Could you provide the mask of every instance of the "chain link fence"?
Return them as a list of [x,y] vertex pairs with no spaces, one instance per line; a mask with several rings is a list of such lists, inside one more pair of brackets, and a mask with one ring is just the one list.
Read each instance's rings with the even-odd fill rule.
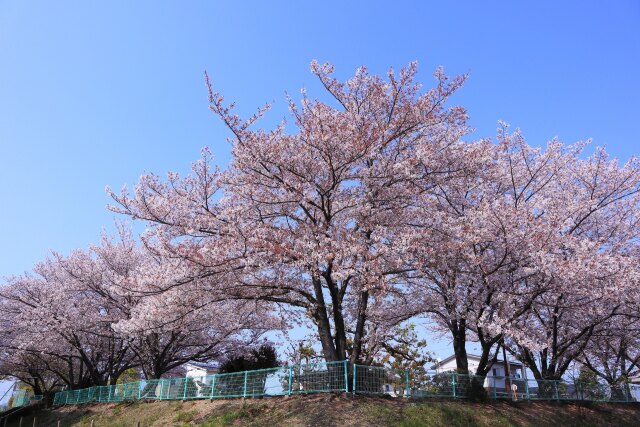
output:
[[194,377],[145,380],[121,384],[57,392],[54,398],[54,405],[118,402],[140,400],[180,400],[260,397],[329,392],[341,392],[368,395],[386,395],[394,397],[464,399],[481,395],[489,399],[530,400],[574,400],[609,402],[636,402],[640,400],[640,386],[626,383],[613,386],[601,383],[583,384],[552,380],[542,380],[489,376],[462,375],[452,372],[440,372],[397,370],[380,367],[351,364],[346,361],[283,366],[277,368]]
[[292,365],[276,368],[230,373],[208,375],[199,377],[167,378],[152,380],[145,380],[108,386],[99,386],[85,389],[62,391],[55,394],[54,405],[81,404],[92,402],[118,402],[149,399],[156,400],[179,400],[202,399],[258,397],[327,392],[347,392],[348,366],[347,361],[298,365]]
[[557,380],[541,380],[499,376],[489,376],[463,375],[452,372],[441,372],[398,370],[371,366],[353,365],[352,385],[351,390],[358,394],[387,395],[395,397],[432,398],[465,398],[482,396],[491,399],[528,400],[573,400],[611,402],[640,402],[640,385],[623,382],[612,386],[601,382],[580,383]]

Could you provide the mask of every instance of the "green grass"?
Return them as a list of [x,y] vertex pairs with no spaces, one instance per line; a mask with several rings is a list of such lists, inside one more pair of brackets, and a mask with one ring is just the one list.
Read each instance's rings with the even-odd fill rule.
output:
[[175,418],[174,417],[174,421],[184,423],[189,423],[194,420],[197,414],[197,411],[182,411],[184,412],[179,412]]
[[[38,427],[55,427],[59,419],[63,427],[89,426],[93,419],[96,426],[125,427],[135,426],[139,420],[142,427],[159,426],[191,426],[195,425],[207,427],[232,426],[259,426],[338,425],[342,427],[359,426],[393,426],[406,427],[429,426],[489,426],[493,427],[530,426],[640,426],[640,404],[592,404],[582,405],[566,402],[492,402],[485,404],[460,401],[434,400],[417,401],[406,399],[351,397],[326,394],[281,398],[259,399],[228,399],[181,402],[175,401],[85,405],[43,410],[34,414],[24,414],[23,426],[31,426],[33,416],[37,415]],[[18,427],[18,418],[8,422],[7,427]]]
[[243,404],[240,409],[224,411],[213,416],[205,419],[200,425],[204,427],[214,427],[235,425],[237,420],[250,420],[259,419],[261,416],[267,409],[264,405],[249,405]]
[[[453,405],[447,402],[433,402],[428,405],[421,403],[416,403],[405,405],[399,409],[394,407],[382,405],[370,405],[368,411],[372,414],[371,418],[380,420],[381,424],[392,425],[400,427],[415,427],[429,425],[437,426],[466,427],[482,426],[487,425],[484,419],[476,408],[470,406],[458,405]],[[506,417],[498,415],[491,418],[491,425],[497,427],[509,427],[517,425]]]
[[[478,417],[478,410],[472,407],[461,405],[453,406],[436,402],[434,405],[412,405],[406,408],[402,413],[401,419],[398,425],[404,427],[411,427],[429,425],[445,425],[453,427],[463,427],[467,426],[472,427],[486,425],[485,420]],[[499,416],[492,417],[492,426],[499,427],[510,427],[515,425],[503,416]]]

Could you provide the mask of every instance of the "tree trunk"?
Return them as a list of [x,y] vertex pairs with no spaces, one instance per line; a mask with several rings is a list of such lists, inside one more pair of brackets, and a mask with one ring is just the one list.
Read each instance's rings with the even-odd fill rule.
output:
[[312,277],[315,296],[317,302],[311,315],[316,325],[324,357],[327,362],[337,361],[340,360],[331,332],[331,326],[329,320],[321,282],[319,277]]
[[503,338],[501,334],[489,339],[485,337],[482,327],[478,327],[476,333],[482,348],[481,355],[475,375],[485,377],[498,358],[499,346],[496,347],[492,354],[493,347]]
[[358,363],[360,359],[362,348],[364,333],[364,327],[366,320],[366,312],[368,303],[369,293],[368,291],[361,291],[360,298],[358,307],[356,327],[354,337],[353,350],[350,358],[352,363]]
[[458,374],[469,375],[467,352],[466,351],[466,323],[464,319],[456,321],[453,321],[450,327],[452,333],[453,341],[454,353],[456,361],[456,370]]

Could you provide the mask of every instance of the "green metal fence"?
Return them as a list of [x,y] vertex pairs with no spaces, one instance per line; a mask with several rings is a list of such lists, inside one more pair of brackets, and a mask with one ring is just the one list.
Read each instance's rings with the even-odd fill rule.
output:
[[94,402],[118,402],[147,399],[158,400],[179,400],[256,397],[328,392],[347,392],[348,366],[346,361],[334,362],[299,365],[293,365],[275,368],[234,373],[216,374],[199,377],[173,378],[166,378],[154,380],[146,380],[109,386],[99,386],[85,389],[62,391],[55,394],[54,405],[79,404]]
[[462,399],[482,394],[490,399],[531,400],[574,400],[613,402],[640,402],[640,385],[624,383],[613,386],[602,383],[583,384],[558,380],[541,380],[517,378],[515,377],[463,375],[452,372],[444,372],[396,370],[381,367],[353,365],[352,385],[351,390],[358,394],[386,395],[398,397],[429,398],[427,397]]
[[541,380],[487,376],[462,375],[451,372],[434,372],[390,369],[379,367],[350,364],[346,361],[285,366],[276,368],[241,372],[209,375],[200,377],[168,378],[153,380],[143,380],[129,383],[58,392],[54,398],[54,405],[79,404],[94,402],[118,402],[138,400],[180,400],[259,397],[328,392],[349,392],[366,395],[387,395],[395,397],[427,398],[432,397],[462,399],[481,394],[491,399],[532,400],[580,400],[622,402],[634,402],[640,400],[640,387],[628,384],[611,387],[604,384],[573,384],[561,381]]

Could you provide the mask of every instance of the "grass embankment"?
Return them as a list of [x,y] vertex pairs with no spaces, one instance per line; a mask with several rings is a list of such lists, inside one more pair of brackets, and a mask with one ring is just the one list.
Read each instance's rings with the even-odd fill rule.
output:
[[[33,414],[37,419],[37,427],[56,426],[59,420],[62,426],[90,426],[93,419],[94,426],[133,427],[139,422],[142,427],[155,426],[386,426],[640,426],[640,404],[584,404],[545,402],[493,402],[485,404],[456,401],[410,400],[383,398],[348,397],[326,394],[320,395],[240,400],[145,402],[72,406],[49,410],[43,410],[24,416],[22,426],[32,426]],[[19,420],[14,418],[6,427],[18,427]]]

